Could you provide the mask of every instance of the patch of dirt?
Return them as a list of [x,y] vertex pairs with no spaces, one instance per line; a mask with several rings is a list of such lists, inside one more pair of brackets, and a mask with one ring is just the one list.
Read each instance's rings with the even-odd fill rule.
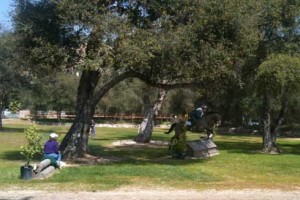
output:
[[[98,164],[104,164],[108,163],[117,162],[124,160],[123,158],[113,157],[108,157],[100,156],[102,157],[94,156],[89,154],[85,154],[84,157],[80,158],[76,158],[78,159],[72,161],[73,164],[68,163],[67,165],[66,163],[66,167],[71,166],[83,164],[93,165]],[[165,147],[167,148],[169,144],[169,142],[161,141],[151,141],[148,143],[138,143],[132,140],[122,140],[114,142],[110,145],[113,147],[138,147],[145,146],[151,148]]]
[[300,191],[292,191],[270,190],[220,190],[222,191],[212,190],[199,191],[193,190],[183,190],[161,189],[149,189],[129,188],[125,188],[127,189],[122,189],[110,191],[100,191],[94,192],[80,191],[76,192],[68,191],[58,191],[60,192],[52,191],[30,190],[23,191],[17,190],[0,191],[0,199],[11,200],[23,200],[27,199],[34,200],[41,200],[39,199],[48,200],[64,200],[69,199],[92,200],[121,200],[119,199],[133,200],[204,200],[210,199],[217,200],[283,200],[293,200],[300,199]]
[[161,141],[154,141],[152,140],[148,143],[138,143],[132,140],[120,140],[122,141],[117,141],[112,143],[112,146],[144,146],[152,148],[166,146],[166,147],[169,146],[170,143],[169,142]]
[[72,160],[72,164],[68,163],[66,166],[66,167],[71,166],[81,165],[88,165],[103,164],[115,162],[121,161],[122,159],[123,158],[111,157],[102,157],[104,156],[99,157],[88,154],[85,154],[83,157]]

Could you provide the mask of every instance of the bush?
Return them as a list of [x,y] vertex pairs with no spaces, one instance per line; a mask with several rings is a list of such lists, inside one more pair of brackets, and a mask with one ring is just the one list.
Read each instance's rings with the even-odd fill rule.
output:
[[26,161],[25,166],[29,166],[30,164],[30,162],[35,154],[43,153],[42,152],[42,142],[41,144],[42,139],[42,135],[38,133],[37,133],[35,125],[34,125],[29,128],[25,130],[25,136],[27,141],[26,144],[21,146],[21,153],[25,158]]
[[181,131],[178,138],[174,138],[172,141],[170,148],[170,149],[172,153],[172,157],[182,159],[184,159],[186,152],[187,148],[186,141],[186,127],[184,124],[179,131]]

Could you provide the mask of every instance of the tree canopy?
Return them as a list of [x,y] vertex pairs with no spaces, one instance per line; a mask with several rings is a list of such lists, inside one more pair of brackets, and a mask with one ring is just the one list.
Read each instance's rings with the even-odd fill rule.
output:
[[246,95],[244,88],[251,90],[254,77],[259,66],[263,69],[267,63],[260,65],[272,54],[284,53],[292,54],[299,51],[299,1],[281,0],[272,1],[266,0],[237,1],[227,0],[198,0],[194,1],[184,0],[151,1],[137,0],[102,0],[88,1],[66,0],[15,0],[16,6],[14,18],[16,39],[19,45],[18,50],[19,56],[28,59],[19,61],[21,66],[32,76],[43,76],[63,71],[80,71],[80,78],[77,91],[76,108],[76,117],[72,126],[61,144],[64,155],[69,158],[81,156],[88,151],[88,130],[97,104],[115,85],[128,78],[137,78],[149,85],[159,87],[165,90],[186,87],[198,88],[204,91],[206,95],[221,105],[220,100],[226,96],[226,105],[232,104],[232,93],[237,96],[241,94]]

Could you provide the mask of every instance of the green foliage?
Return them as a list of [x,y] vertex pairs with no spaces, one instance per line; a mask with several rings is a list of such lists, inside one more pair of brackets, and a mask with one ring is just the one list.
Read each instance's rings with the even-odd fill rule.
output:
[[47,94],[49,95],[48,104],[49,108],[58,111],[66,110],[73,111],[75,103],[77,87],[78,86],[79,78],[74,74],[62,73],[60,73],[55,76],[49,77],[49,82],[43,84],[46,88]]
[[[16,51],[15,46],[16,48],[15,38],[12,32],[4,31],[0,33],[0,73],[0,110],[10,107],[13,111],[17,111],[20,109],[20,105],[16,102],[21,102],[19,97],[19,92],[25,88],[27,84],[27,79],[25,75],[16,68],[15,63],[16,54],[15,51]],[[15,105],[11,107],[9,104],[9,101]],[[0,122],[0,126],[3,124]]]
[[11,101],[9,104],[9,110],[14,113],[18,112],[21,108],[21,103],[17,101]]
[[178,138],[174,138],[171,143],[170,148],[171,154],[172,152],[172,157],[182,159],[186,156],[185,155],[187,148],[187,143],[186,145],[187,138],[186,133],[187,129],[185,125],[184,124],[181,128],[180,133]]
[[29,128],[25,130],[25,132],[26,144],[21,146],[21,153],[25,158],[26,162],[25,165],[28,166],[30,165],[30,162],[34,156],[34,155],[42,153],[42,143],[41,145],[42,138],[41,134],[37,132],[36,126],[34,125]]
[[51,110],[60,111],[64,110],[69,111],[73,111],[74,109],[76,94],[76,90],[78,85],[79,79],[75,74],[62,72],[54,75],[50,76],[37,77],[33,79],[30,85],[30,90],[24,90],[20,92],[22,97],[20,100],[26,109],[30,109],[34,114],[38,111],[46,111]]
[[287,90],[287,91],[291,92],[295,91],[299,88],[300,74],[300,58],[297,56],[291,56],[283,54],[276,55],[272,55],[264,62],[260,66],[256,78],[258,86],[259,93],[267,93],[275,97],[280,94]]
[[138,80],[132,80],[128,79],[128,80],[123,81],[117,85],[104,96],[97,106],[97,112],[109,114],[123,113],[130,114],[134,113],[135,114],[142,114],[142,108],[143,106],[142,97],[145,92],[145,88],[146,88],[148,94],[152,90],[146,87],[144,83]]
[[61,36],[65,34],[64,27],[60,26],[58,15],[55,6],[48,0],[39,1],[27,0],[15,0],[15,11],[13,15],[14,27],[16,35],[17,47],[16,52],[19,56],[18,62],[21,67],[22,65],[23,70],[30,71],[30,75],[37,75],[41,76],[51,74],[61,70],[61,69],[68,58],[67,55],[68,49],[63,47],[70,45],[71,39],[67,40],[63,40]]
[[[78,100],[87,97],[85,101],[77,102],[77,108],[86,108],[91,104],[101,101],[106,92],[116,85],[118,81],[125,79],[124,72],[133,72],[148,83],[166,82],[171,83],[178,83],[196,81],[201,83],[195,87],[203,89],[206,93],[200,94],[229,113],[238,118],[242,110],[240,94],[250,92],[252,97],[253,90],[241,91],[242,87],[252,88],[251,84],[256,69],[270,53],[299,51],[299,19],[299,3],[295,1],[278,0],[274,1],[266,0],[233,1],[229,0],[200,1],[178,0],[158,1],[128,1],[128,5],[124,7],[124,1],[81,1],[73,0],[47,1],[18,0],[14,17],[16,38],[19,43],[18,53],[20,58],[20,66],[28,67],[26,71],[32,75],[51,74],[64,68],[77,68],[85,70],[88,76],[82,77],[78,93]],[[48,102],[43,100],[52,96],[45,91],[36,109],[48,109]],[[122,105],[121,99],[118,104],[115,108]],[[230,107],[237,110],[230,110]]]

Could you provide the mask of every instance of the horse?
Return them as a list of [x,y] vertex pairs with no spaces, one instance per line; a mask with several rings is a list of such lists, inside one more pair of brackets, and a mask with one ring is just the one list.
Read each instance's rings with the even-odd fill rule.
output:
[[216,113],[209,113],[205,115],[202,118],[197,120],[194,126],[191,126],[189,119],[185,124],[182,120],[174,125],[175,135],[171,138],[171,142],[175,139],[179,139],[179,138],[183,131],[184,126],[186,126],[186,130],[193,132],[202,133],[200,132],[206,131],[207,137],[206,139],[211,139],[213,136],[213,130],[215,126],[219,126],[221,123],[221,118],[220,114]]
[[191,132],[195,132],[199,133],[205,131],[206,131],[208,139],[209,138],[211,138],[213,133],[213,128],[220,125],[221,123],[221,116],[217,113],[209,113],[204,116],[196,121],[195,125],[192,127],[189,125],[187,125],[187,129],[191,131]]

